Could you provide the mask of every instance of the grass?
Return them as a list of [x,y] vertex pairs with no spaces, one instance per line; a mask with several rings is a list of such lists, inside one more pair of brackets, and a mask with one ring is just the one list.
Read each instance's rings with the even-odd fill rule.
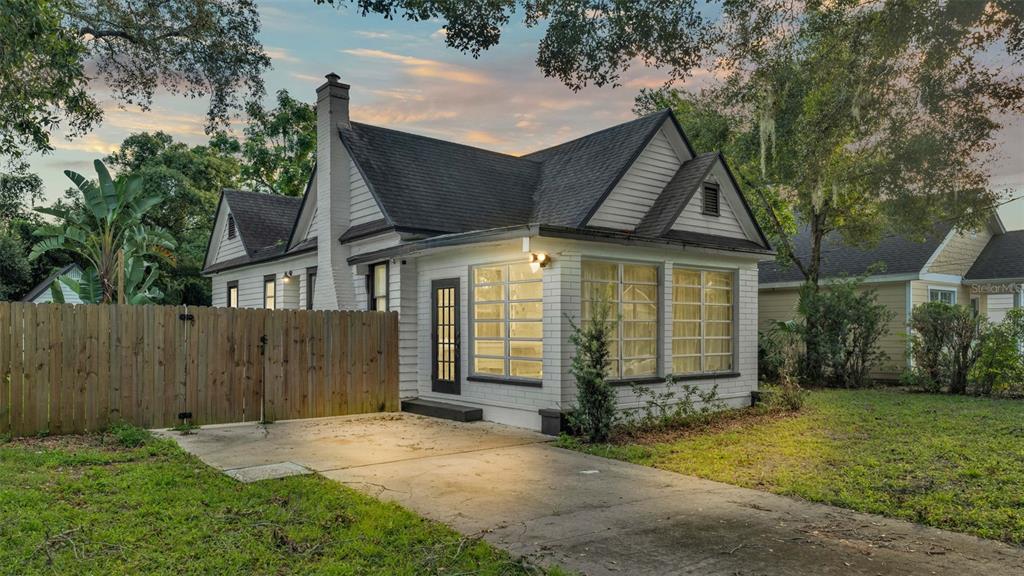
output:
[[881,390],[811,392],[802,413],[785,416],[728,417],[708,428],[626,439],[614,444],[585,446],[566,440],[564,445],[595,454],[686,474],[902,519],[1016,544],[1024,544],[1024,404],[1020,401],[918,394]]
[[0,443],[0,566],[14,574],[147,574],[325,574],[336,575],[389,574],[460,574],[505,575],[540,574],[540,570],[521,564],[477,538],[464,538],[441,524],[429,522],[396,505],[380,502],[316,475],[241,484],[213,470],[167,441],[144,434],[140,443],[136,432],[121,428],[104,436],[43,438]]

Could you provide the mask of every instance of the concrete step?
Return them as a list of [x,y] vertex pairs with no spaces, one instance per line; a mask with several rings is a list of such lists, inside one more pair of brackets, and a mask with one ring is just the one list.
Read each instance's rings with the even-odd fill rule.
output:
[[477,421],[482,420],[482,409],[478,408],[443,402],[416,398],[402,401],[401,406],[402,411],[426,416],[463,422]]

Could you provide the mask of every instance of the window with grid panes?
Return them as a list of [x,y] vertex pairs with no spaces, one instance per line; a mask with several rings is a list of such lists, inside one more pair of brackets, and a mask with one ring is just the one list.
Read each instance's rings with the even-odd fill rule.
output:
[[595,306],[603,297],[610,304],[609,319],[613,326],[610,348],[611,359],[608,376],[612,379],[624,379],[657,375],[658,341],[658,269],[656,265],[622,263],[599,261],[583,261],[582,266],[583,294],[583,321],[590,321]]
[[473,267],[473,374],[478,375],[533,380],[542,380],[543,334],[543,295],[542,270],[532,271],[527,263]]
[[733,370],[735,321],[733,300],[734,296],[734,274],[727,272],[674,268],[673,275],[672,373],[680,375],[729,371]]

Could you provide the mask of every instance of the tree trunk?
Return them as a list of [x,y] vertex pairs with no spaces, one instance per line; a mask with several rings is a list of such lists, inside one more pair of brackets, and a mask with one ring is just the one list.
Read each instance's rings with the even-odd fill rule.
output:
[[[824,234],[823,220],[825,215],[816,210],[810,217],[810,230],[811,252],[803,270],[806,278],[806,289],[812,297],[816,297],[819,291],[822,245]],[[815,313],[804,317],[805,333],[804,376],[814,380],[820,380],[823,375],[823,369],[821,362],[820,343],[818,338],[820,320]],[[814,385],[822,385],[821,380],[808,383]]]

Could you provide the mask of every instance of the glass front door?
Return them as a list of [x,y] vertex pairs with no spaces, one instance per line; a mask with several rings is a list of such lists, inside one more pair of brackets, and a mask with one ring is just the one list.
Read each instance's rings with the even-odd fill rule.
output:
[[460,349],[459,278],[432,281],[432,391],[441,393],[460,394]]

